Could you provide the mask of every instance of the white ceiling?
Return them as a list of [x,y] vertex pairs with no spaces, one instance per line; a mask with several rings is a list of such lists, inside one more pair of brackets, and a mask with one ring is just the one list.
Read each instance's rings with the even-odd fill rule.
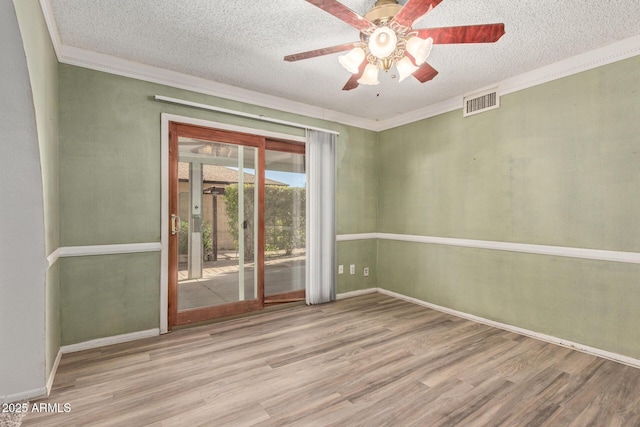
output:
[[[427,62],[440,72],[432,81],[422,84],[411,78],[400,83],[389,74],[380,76],[381,85],[361,86],[351,91],[340,90],[351,75],[338,64],[337,54],[290,63],[283,60],[285,55],[359,40],[357,30],[304,0],[182,0],[49,0],[61,45],[107,55],[330,110],[374,121],[393,118],[493,84],[558,61],[640,35],[640,0],[445,0],[413,27],[418,28],[503,22],[506,33],[498,42],[491,44],[435,45]],[[362,15],[373,6],[375,0],[342,0],[343,4]]]

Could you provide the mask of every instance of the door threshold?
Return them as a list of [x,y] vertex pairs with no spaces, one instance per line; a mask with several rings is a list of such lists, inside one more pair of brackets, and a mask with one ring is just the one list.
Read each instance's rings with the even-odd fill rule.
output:
[[304,302],[306,298],[286,298],[282,299],[275,299],[271,300],[265,299],[264,304],[269,306],[280,304],[298,302]]
[[208,325],[236,319],[258,315],[269,312],[282,310],[301,305],[305,305],[305,300],[299,300],[301,301],[272,303],[266,306],[262,309],[239,314],[222,317],[180,325],[176,325],[172,327],[172,331],[187,329],[193,327]]

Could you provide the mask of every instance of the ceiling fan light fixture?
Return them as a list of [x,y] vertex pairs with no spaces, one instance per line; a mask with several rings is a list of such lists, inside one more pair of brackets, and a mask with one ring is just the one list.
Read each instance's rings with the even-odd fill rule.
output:
[[395,51],[397,42],[398,41],[396,33],[388,27],[383,26],[377,28],[369,38],[368,47],[371,54],[380,59],[388,57]]
[[360,65],[365,58],[365,52],[361,47],[357,47],[353,49],[347,54],[339,56],[338,60],[343,67],[348,71],[353,74],[358,73]]
[[414,59],[416,65],[420,65],[425,62],[431,51],[433,44],[433,39],[430,37],[425,39],[415,36],[408,39],[406,43],[406,49],[411,55]]
[[378,79],[378,68],[376,64],[369,63],[365,68],[361,78],[356,81],[360,84],[369,85],[377,85],[380,83]]
[[406,78],[412,74],[420,68],[415,66],[412,62],[408,57],[405,57],[396,63],[396,67],[399,75],[399,82],[403,81]]
[[[284,61],[291,62],[337,53],[344,54],[338,60],[352,75],[341,90],[348,91],[356,88],[360,84],[379,84],[378,75],[380,70],[387,72],[396,64],[397,73],[401,81],[410,75],[421,83],[432,80],[439,72],[426,63],[435,40],[440,44],[490,43],[498,41],[505,33],[505,23],[469,25],[433,28],[412,28],[418,21],[444,0],[375,0],[375,5],[363,17],[342,3],[345,0],[305,0],[309,3],[330,14],[359,31],[360,37],[358,41],[307,51],[285,56]],[[364,53],[364,59],[360,60],[363,53],[356,49],[358,46]]]

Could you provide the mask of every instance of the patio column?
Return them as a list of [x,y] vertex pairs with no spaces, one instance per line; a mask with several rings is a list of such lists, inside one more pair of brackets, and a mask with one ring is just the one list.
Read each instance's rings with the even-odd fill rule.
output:
[[189,250],[188,270],[190,279],[202,278],[203,256],[202,249],[203,245],[202,238],[202,213],[203,209],[202,204],[203,199],[202,176],[202,163],[198,162],[190,162],[190,174],[189,178],[190,188],[190,217]]

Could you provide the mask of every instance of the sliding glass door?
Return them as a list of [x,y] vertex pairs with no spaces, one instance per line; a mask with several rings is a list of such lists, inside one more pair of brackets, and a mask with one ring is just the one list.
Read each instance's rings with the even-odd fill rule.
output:
[[306,231],[306,180],[304,146],[271,142],[267,142],[265,176],[265,243],[266,247],[265,268],[265,302],[270,303],[303,300],[305,295]]
[[304,162],[304,145],[270,140],[258,136],[172,123],[170,127],[170,169],[169,310],[169,326],[179,325],[261,309],[265,304],[304,300],[305,230],[306,225],[305,208],[306,176]]

